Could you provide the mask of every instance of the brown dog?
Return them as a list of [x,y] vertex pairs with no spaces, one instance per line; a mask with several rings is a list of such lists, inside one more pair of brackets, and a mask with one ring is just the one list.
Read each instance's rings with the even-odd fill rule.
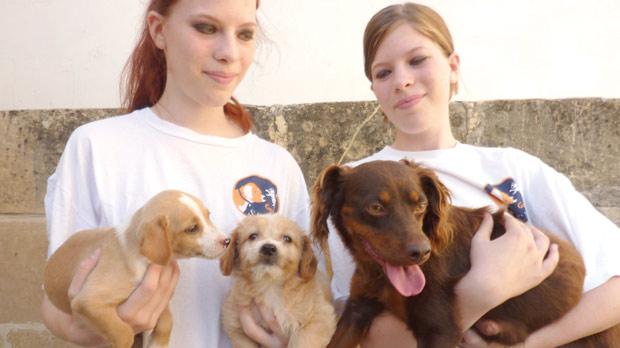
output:
[[[233,232],[231,246],[222,258],[220,264],[223,275],[234,275],[233,286],[222,307],[222,320],[225,330],[231,339],[233,347],[259,347],[242,330],[239,318],[239,306],[252,307],[252,303],[261,304],[274,313],[276,320],[286,335],[290,338],[288,346],[296,348],[303,347],[313,348],[326,347],[336,327],[336,319],[334,309],[331,303],[331,295],[326,277],[317,270],[317,263],[309,237],[292,220],[276,215],[247,216]],[[266,328],[265,323],[260,323],[260,316],[254,312],[254,320]]]
[[[343,348],[356,346],[365,335],[374,318],[384,310],[388,310],[404,321],[416,337],[419,347],[456,347],[461,337],[455,305],[454,286],[470,269],[469,251],[472,237],[479,227],[487,208],[467,209],[451,205],[449,192],[432,171],[409,162],[375,161],[354,168],[331,166],[325,169],[315,185],[313,195],[313,235],[323,247],[328,236],[327,218],[331,218],[344,244],[353,256],[357,266],[351,282],[350,296],[329,347]],[[585,270],[581,256],[570,243],[550,235],[551,240],[560,246],[560,262],[553,274],[538,286],[517,297],[511,299],[487,313],[482,319],[495,320],[502,328],[501,334],[485,339],[506,344],[522,342],[530,333],[558,319],[572,308],[581,298]],[[505,232],[502,219],[503,213],[495,213],[492,238],[496,238]],[[599,344],[605,340],[605,334],[599,334],[589,340],[592,347],[619,347],[620,342]],[[585,338],[578,346],[587,346]]]
[[[120,228],[99,229],[82,231],[74,234],[50,257],[44,273],[44,288],[51,302],[58,308],[67,313],[77,312],[86,317],[98,332],[104,336],[113,347],[129,348],[133,345],[134,334],[133,329],[119,318],[117,312],[118,305],[126,300],[142,279],[149,263],[167,265],[172,259],[198,256],[209,258],[216,258],[223,254],[230,241],[224,234],[214,227],[209,218],[209,212],[198,198],[182,192],[169,190],[158,193],[134,214],[127,226]],[[68,288],[80,262],[93,253],[97,249],[101,249],[101,255],[97,264],[84,283],[81,290],[71,301],[68,297]],[[153,332],[148,346],[167,347],[172,326],[172,320],[169,308],[165,308]]]

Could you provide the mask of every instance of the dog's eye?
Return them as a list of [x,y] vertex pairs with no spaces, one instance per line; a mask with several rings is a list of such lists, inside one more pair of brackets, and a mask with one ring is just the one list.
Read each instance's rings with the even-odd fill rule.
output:
[[414,207],[414,212],[417,213],[421,213],[425,212],[428,205],[427,202],[423,201],[425,202],[421,202]]
[[184,232],[190,234],[192,234],[198,232],[199,228],[198,225],[195,224],[190,227],[185,229]]
[[379,216],[384,215],[386,211],[385,210],[384,206],[379,203],[373,203],[369,205],[368,205],[366,209],[366,211],[370,214],[375,216]]
[[286,235],[285,236],[284,234],[283,239],[285,243],[290,243],[292,242],[292,238],[290,236]]
[[258,235],[257,233],[253,233],[249,235],[248,239],[251,240],[257,240],[255,239],[259,236]]

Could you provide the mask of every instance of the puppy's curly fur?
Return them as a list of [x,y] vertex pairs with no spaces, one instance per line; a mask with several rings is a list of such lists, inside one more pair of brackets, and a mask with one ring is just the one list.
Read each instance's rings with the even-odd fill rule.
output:
[[[322,273],[317,271],[317,261],[312,248],[311,239],[292,221],[279,215],[247,216],[233,232],[231,238],[231,245],[221,259],[220,265],[223,275],[234,275],[233,286],[222,307],[222,320],[225,330],[231,339],[233,347],[259,347],[242,330],[239,318],[239,305],[253,308],[252,303],[260,304],[273,312],[279,325],[290,338],[288,347],[326,347],[335,329],[336,321],[334,309],[331,303],[331,295],[326,277]],[[261,322],[259,313],[253,312],[254,320],[266,328],[266,324]]]

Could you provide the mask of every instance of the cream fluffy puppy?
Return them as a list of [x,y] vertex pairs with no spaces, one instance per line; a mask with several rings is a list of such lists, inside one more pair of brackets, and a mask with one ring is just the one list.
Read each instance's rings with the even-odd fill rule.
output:
[[[285,334],[289,336],[289,347],[326,347],[335,329],[336,318],[327,279],[321,272],[317,272],[317,260],[312,249],[311,241],[301,228],[291,220],[277,215],[247,216],[232,233],[230,246],[220,261],[220,265],[223,275],[234,275],[233,286],[223,305],[222,312],[222,319],[225,330],[231,339],[233,347],[259,347],[242,330],[239,318],[239,306],[251,306],[253,302],[263,305],[274,313],[276,319]],[[260,317],[256,311],[253,318],[264,327],[268,327],[260,321]]]

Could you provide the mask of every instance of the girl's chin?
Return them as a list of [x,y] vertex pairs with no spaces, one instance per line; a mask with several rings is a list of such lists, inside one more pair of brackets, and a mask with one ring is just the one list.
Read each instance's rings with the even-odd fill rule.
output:
[[210,93],[202,98],[202,100],[201,104],[206,107],[222,107],[226,104],[230,102],[231,102],[232,95],[229,93]]

